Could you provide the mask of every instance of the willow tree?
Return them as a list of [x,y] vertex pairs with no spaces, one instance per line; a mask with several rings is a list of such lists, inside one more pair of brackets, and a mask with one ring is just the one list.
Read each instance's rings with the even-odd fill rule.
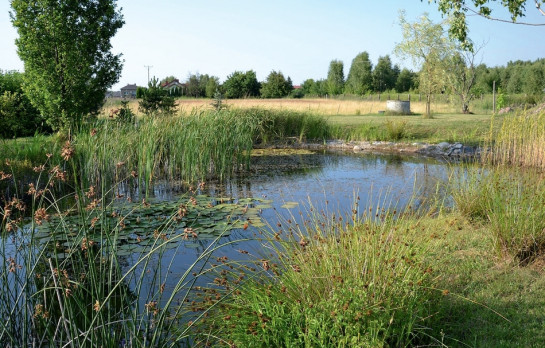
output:
[[84,116],[98,112],[104,100],[106,90],[118,81],[122,68],[121,55],[111,53],[111,39],[124,23],[121,13],[116,9],[116,0],[11,0],[11,20],[19,35],[16,41],[18,53],[24,64],[24,91],[34,105],[42,114],[50,125],[56,130],[80,125]]
[[426,13],[422,15],[419,21],[413,22],[407,22],[404,12],[400,12],[400,24],[402,29],[403,41],[397,44],[394,51],[396,55],[402,58],[410,58],[414,66],[421,68],[419,75],[419,90],[426,95],[426,110],[425,117],[431,118],[431,99],[433,95],[442,91],[447,83],[447,68],[445,65],[452,53],[454,48],[452,42],[448,37],[441,24],[436,24],[431,21]]

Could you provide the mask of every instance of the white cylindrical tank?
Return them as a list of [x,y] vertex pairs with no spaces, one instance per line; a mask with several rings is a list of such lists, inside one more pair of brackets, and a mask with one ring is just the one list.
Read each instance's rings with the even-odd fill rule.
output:
[[410,101],[389,100],[388,99],[386,106],[387,111],[400,114],[411,114],[410,107]]

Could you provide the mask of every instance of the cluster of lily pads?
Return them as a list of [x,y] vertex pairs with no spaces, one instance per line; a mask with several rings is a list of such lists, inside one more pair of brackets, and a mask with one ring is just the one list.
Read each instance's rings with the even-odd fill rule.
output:
[[219,198],[202,195],[197,195],[175,202],[169,201],[131,202],[123,199],[105,206],[99,206],[79,214],[64,213],[51,216],[34,230],[33,239],[43,243],[52,242],[55,246],[57,256],[62,257],[76,248],[84,249],[90,246],[114,247],[115,253],[119,256],[125,256],[145,251],[153,245],[163,244],[168,248],[173,248],[183,242],[185,247],[198,247],[204,241],[220,236],[227,236],[235,229],[245,230],[250,227],[258,228],[266,226],[260,216],[260,211],[271,207],[272,200],[257,198]]

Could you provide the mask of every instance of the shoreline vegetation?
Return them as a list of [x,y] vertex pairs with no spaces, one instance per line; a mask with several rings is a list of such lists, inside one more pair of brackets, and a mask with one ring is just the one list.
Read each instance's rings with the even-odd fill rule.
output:
[[[73,135],[72,141],[57,135],[4,142],[0,185],[4,197],[0,209],[2,234],[14,240],[13,248],[4,243],[1,252],[5,260],[0,270],[0,279],[7,289],[0,298],[0,313],[9,320],[0,327],[0,342],[6,345],[86,345],[93,341],[105,346],[180,346],[196,344],[232,347],[293,346],[319,347],[344,346],[538,347],[545,341],[544,313],[545,271],[545,180],[545,112],[528,110],[504,116],[438,114],[434,120],[423,120],[414,116],[347,116],[343,119],[329,119],[301,111],[230,108],[219,112],[194,109],[179,117],[138,118],[136,123],[103,117]],[[172,289],[164,290],[165,276],[153,269],[153,259],[161,258],[169,244],[198,237],[190,226],[177,235],[173,226],[191,213],[188,204],[210,211],[221,203],[202,202],[195,189],[181,199],[149,239],[148,248],[138,251],[138,264],[124,271],[116,254],[122,252],[117,241],[127,237],[124,228],[137,209],[154,209],[146,201],[119,213],[110,202],[120,198],[115,186],[126,180],[149,186],[158,177],[201,184],[212,178],[225,178],[246,167],[253,148],[292,142],[299,144],[318,138],[322,143],[335,138],[351,141],[418,142],[433,139],[488,149],[479,160],[452,169],[448,180],[437,187],[438,196],[428,197],[427,209],[392,210],[387,202],[355,202],[352,218],[311,213],[302,225],[289,219],[277,226],[258,227],[266,255],[241,251],[245,260],[231,260],[217,254],[223,244],[221,231]],[[33,242],[34,232],[54,217],[59,221],[53,228],[62,241]],[[75,225],[60,207],[67,198],[79,223]],[[147,269],[154,286],[144,287],[142,279]],[[198,278],[208,279],[209,286],[196,286]],[[369,120],[369,124],[356,123],[356,117]],[[436,129],[433,136],[424,133],[423,129]],[[231,209],[247,213],[237,205]]]

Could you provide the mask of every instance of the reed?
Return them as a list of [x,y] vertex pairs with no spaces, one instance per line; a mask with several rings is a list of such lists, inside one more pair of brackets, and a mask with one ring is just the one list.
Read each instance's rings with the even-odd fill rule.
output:
[[[180,346],[190,340],[190,328],[180,315],[204,265],[222,246],[219,241],[222,233],[210,242],[182,274],[173,275],[175,253],[165,253],[174,244],[183,249],[183,241],[190,233],[180,233],[174,226],[184,211],[169,212],[159,228],[139,231],[138,239],[144,239],[145,245],[130,252],[130,262],[128,262],[126,225],[140,217],[136,214],[141,205],[132,205],[130,209],[120,209],[120,197],[114,202],[109,200],[111,193],[106,191],[98,192],[93,188],[57,199],[51,196],[47,188],[69,177],[58,168],[47,163],[41,171],[40,180],[27,187],[31,202],[25,203],[21,197],[13,197],[0,207],[1,256],[4,261],[0,267],[0,313],[4,319],[0,325],[0,344],[5,347],[42,346],[81,347],[85,346],[120,347]],[[71,201],[71,209],[64,210],[63,200]],[[171,284],[166,290],[165,283]]]
[[545,169],[545,107],[542,105],[539,107],[521,112],[504,118],[501,124],[501,129],[496,133],[492,133],[488,141],[487,146],[491,149],[484,158],[485,162],[503,164],[517,166],[527,166]]

